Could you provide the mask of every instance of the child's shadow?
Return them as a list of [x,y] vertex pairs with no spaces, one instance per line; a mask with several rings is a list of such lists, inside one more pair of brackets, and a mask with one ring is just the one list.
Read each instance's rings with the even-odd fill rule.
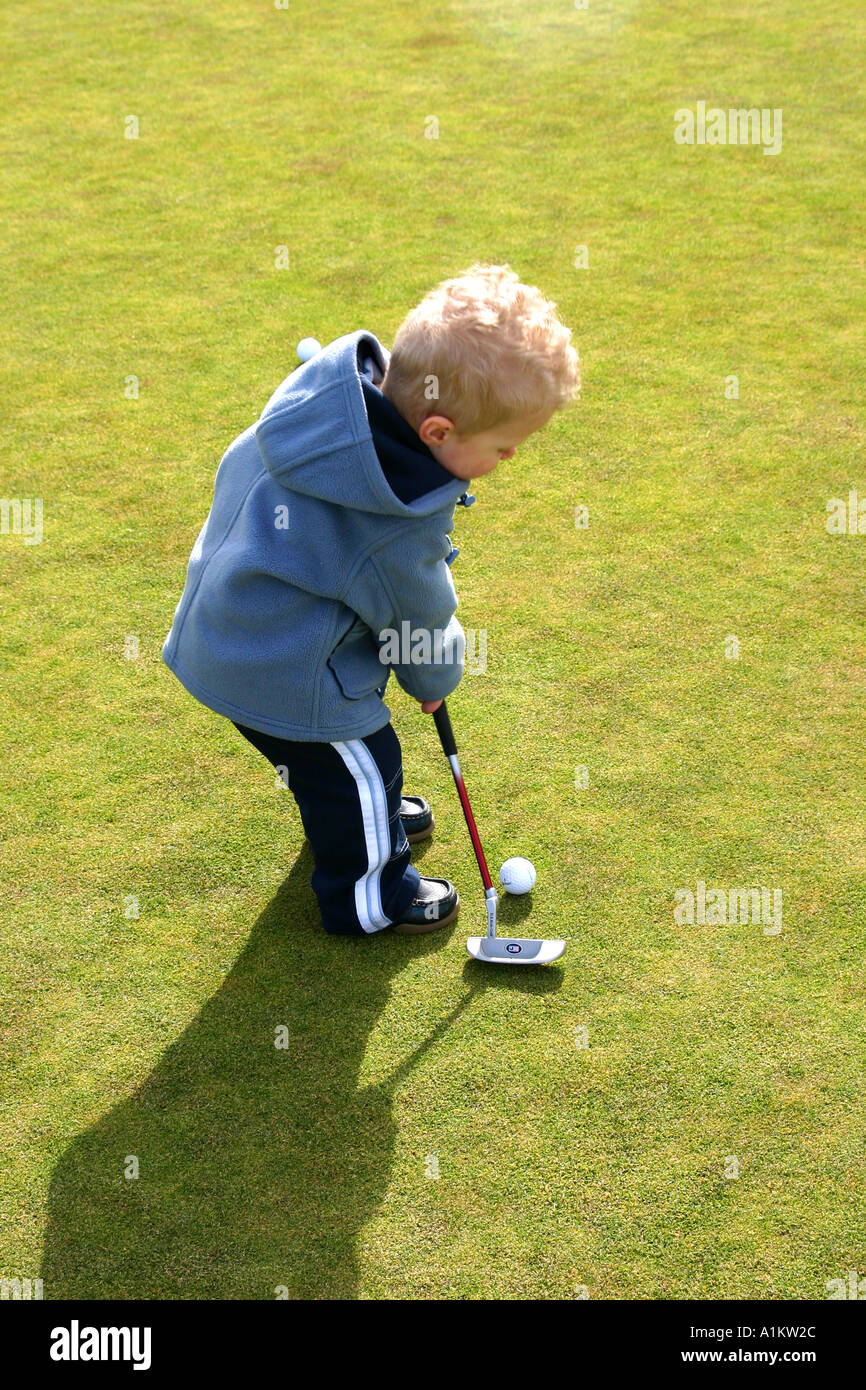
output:
[[[52,1176],[42,1274],[47,1299],[273,1299],[279,1287],[297,1299],[349,1299],[359,1296],[356,1254],[359,1233],[386,1195],[396,1131],[390,1108],[395,1085],[466,1007],[472,991],[391,1075],[359,1090],[358,1079],[369,1037],[390,995],[390,980],[415,955],[445,943],[448,932],[416,937],[333,938],[323,933],[309,882],[312,858],[306,844],[290,874],[259,918],[230,975],[135,1093],[71,1143]],[[274,1046],[279,1028],[286,1028],[287,1047]]]

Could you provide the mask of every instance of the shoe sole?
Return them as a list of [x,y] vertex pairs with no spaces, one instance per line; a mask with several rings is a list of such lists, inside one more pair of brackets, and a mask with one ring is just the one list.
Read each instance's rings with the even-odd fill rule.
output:
[[432,922],[426,922],[422,925],[411,923],[393,924],[391,930],[397,934],[424,934],[444,928],[453,922],[458,915],[460,906],[459,895],[457,901],[451,912],[445,917]]
[[422,830],[409,834],[407,831],[406,838],[409,843],[416,843],[431,837],[433,829],[435,825],[435,819],[431,819],[430,824]]

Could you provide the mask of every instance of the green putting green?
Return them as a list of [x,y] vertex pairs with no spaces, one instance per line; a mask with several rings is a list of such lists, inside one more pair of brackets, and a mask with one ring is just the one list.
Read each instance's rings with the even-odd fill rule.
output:
[[[45,1298],[676,1299],[825,1299],[830,1280],[866,1273],[864,911],[866,533],[837,521],[852,489],[865,499],[863,7],[854,0],[769,5],[547,0],[401,0],[374,10],[357,3],[35,3],[7,2],[2,255],[3,522],[0,549],[3,879],[0,996],[0,1276],[43,1279]],[[221,455],[295,364],[295,344],[367,328],[385,342],[428,287],[477,261],[506,262],[555,300],[582,353],[582,400],[474,488],[479,502],[456,518],[458,612],[479,657],[448,704],[490,869],[512,854],[530,857],[539,875],[532,898],[503,901],[501,931],[568,939],[564,959],[543,970],[497,970],[467,959],[464,940],[487,923],[472,850],[431,718],[390,683],[408,790],[431,800],[437,831],[414,855],[422,872],[453,878],[464,904],[455,929],[421,938],[331,939],[319,927],[304,836],[290,796],[232,727],[187,696],[160,658]],[[781,146],[677,141],[700,101],[707,110],[781,112]]]

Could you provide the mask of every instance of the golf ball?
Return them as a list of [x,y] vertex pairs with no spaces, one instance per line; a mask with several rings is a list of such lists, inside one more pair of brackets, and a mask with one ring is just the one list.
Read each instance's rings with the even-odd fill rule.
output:
[[321,351],[321,344],[314,338],[308,337],[301,340],[297,346],[297,355],[301,362],[305,362]]
[[529,892],[536,883],[536,870],[528,859],[521,857],[511,857],[502,864],[499,873],[500,884],[511,894],[523,894]]

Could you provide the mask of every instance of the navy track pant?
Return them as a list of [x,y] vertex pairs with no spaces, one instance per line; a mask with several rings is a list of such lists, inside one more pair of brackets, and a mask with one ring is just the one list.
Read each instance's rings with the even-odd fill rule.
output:
[[418,890],[419,874],[410,861],[410,849],[399,814],[403,780],[401,746],[391,724],[364,738],[327,743],[284,740],[235,723],[236,727],[280,772],[296,800],[315,863],[312,881],[326,932],[342,935],[361,935],[376,932],[401,919]]

